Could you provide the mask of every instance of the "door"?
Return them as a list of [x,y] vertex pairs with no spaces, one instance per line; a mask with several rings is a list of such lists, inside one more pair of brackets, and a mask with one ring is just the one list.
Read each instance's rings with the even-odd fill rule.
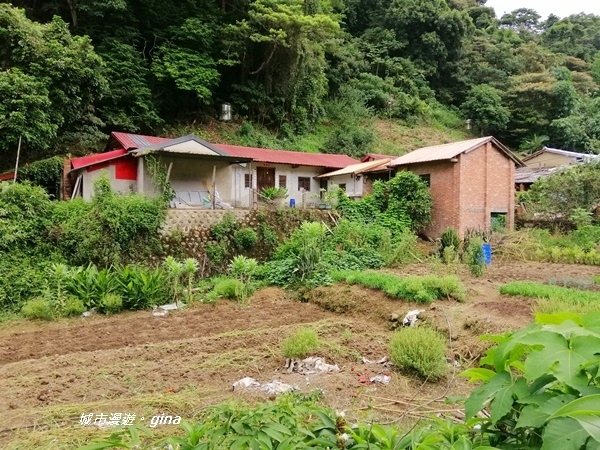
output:
[[257,188],[258,192],[261,192],[263,188],[268,187],[275,187],[275,168],[261,167],[257,167]]

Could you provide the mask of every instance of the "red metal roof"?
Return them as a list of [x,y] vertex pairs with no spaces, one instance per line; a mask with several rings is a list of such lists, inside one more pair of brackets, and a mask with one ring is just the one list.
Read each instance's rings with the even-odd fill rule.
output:
[[375,160],[390,159],[394,160],[393,159],[397,158],[397,156],[388,155],[373,153],[368,153],[368,154],[364,156],[361,160],[361,162],[365,162]]
[[129,133],[117,132],[112,132],[111,135],[115,140],[121,144],[123,149],[128,149],[145,147],[164,142],[169,140],[172,138],[167,138],[152,136],[133,134]]
[[123,149],[115,150],[103,153],[95,154],[83,157],[77,158],[71,160],[71,165],[73,169],[78,169],[91,166],[97,164],[116,159],[126,155],[127,151]]
[[2,174],[0,174],[0,181],[5,181],[14,179],[14,170],[13,172]]
[[359,161],[346,155],[334,154],[324,154],[267,149],[221,144],[216,144],[216,146],[222,149],[231,156],[249,158],[255,161],[278,164],[286,164],[304,166],[314,166],[332,168],[343,168],[349,165],[358,163]]

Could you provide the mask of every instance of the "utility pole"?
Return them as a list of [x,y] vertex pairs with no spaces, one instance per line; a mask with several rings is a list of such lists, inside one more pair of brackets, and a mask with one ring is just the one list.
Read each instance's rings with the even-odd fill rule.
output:
[[15,182],[16,184],[19,162],[20,155],[21,143],[22,137],[20,136],[19,138],[17,154],[15,169],[14,173],[14,177],[13,182]]

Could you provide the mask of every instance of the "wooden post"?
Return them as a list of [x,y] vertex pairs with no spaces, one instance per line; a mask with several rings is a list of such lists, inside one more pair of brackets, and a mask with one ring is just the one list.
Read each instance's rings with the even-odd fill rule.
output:
[[165,182],[168,182],[170,178],[171,171],[173,166],[173,162],[170,162],[167,172],[165,180]]
[[212,207],[213,211],[215,209],[216,201],[216,184],[215,186],[216,180],[216,165],[213,166],[212,183]]
[[13,182],[15,182],[16,184],[19,164],[20,155],[21,145],[22,140],[21,135],[19,138],[17,154],[15,169],[14,174]]

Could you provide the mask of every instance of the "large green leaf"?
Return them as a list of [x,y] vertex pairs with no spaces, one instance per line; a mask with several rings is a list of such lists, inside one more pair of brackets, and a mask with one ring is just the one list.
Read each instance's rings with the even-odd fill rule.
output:
[[512,392],[513,382],[510,374],[504,371],[493,376],[488,383],[485,383],[474,391],[465,403],[465,413],[468,418],[475,416],[480,411],[484,408],[488,401],[490,400],[493,417],[497,420],[508,412],[512,405]]
[[576,336],[569,340],[559,334],[547,331],[540,331],[531,333],[519,339],[522,343],[536,346],[527,357],[525,364],[527,380],[534,380],[550,372],[560,381],[572,387],[584,386],[588,385],[588,376],[580,370],[582,366],[594,360],[598,359],[597,354],[600,350],[600,338],[589,336]]
[[516,426],[516,428],[521,428],[525,427],[538,428],[542,427],[555,413],[567,405],[575,399],[574,395],[562,394],[554,397],[542,402],[536,402],[525,407],[522,411]]
[[559,418],[551,421],[546,426],[542,435],[543,444],[540,450],[580,450],[585,443],[589,436],[588,434],[576,420],[569,418]]

